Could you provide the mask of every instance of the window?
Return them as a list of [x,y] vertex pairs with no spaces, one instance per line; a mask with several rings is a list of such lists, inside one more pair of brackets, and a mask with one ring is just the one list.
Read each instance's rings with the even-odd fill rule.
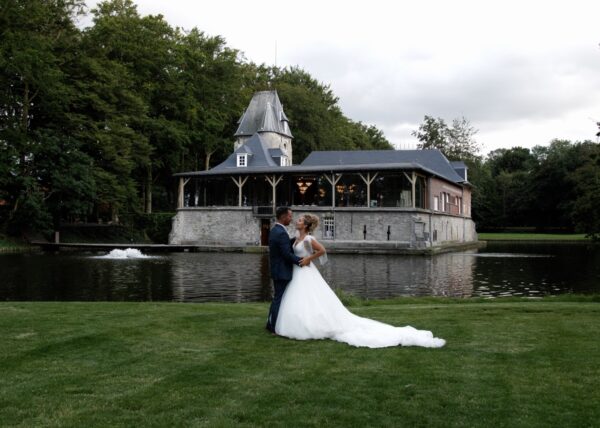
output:
[[280,161],[280,166],[287,166],[289,165],[288,160],[289,159],[285,156],[281,156]]
[[435,211],[439,211],[439,198],[438,196],[434,196],[433,203],[433,210]]
[[323,217],[323,238],[326,239],[334,239],[335,235],[335,232],[334,217],[330,215],[326,215],[324,216]]
[[246,167],[247,165],[247,154],[238,154],[237,159],[237,167]]
[[420,208],[426,208],[426,183],[425,178],[421,176],[417,176],[415,186],[415,207]]

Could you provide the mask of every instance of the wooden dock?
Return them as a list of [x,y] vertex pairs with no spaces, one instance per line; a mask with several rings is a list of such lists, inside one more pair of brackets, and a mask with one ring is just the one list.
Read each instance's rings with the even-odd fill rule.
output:
[[197,246],[193,245],[178,245],[156,244],[149,244],[127,243],[120,244],[110,243],[57,243],[41,241],[33,241],[29,244],[39,247],[45,251],[75,250],[98,251],[104,251],[108,252],[115,249],[122,249],[122,250],[130,248],[139,250],[143,252],[190,252],[197,251]]
[[[124,244],[96,243],[54,243],[42,241],[33,241],[29,243],[46,251],[76,250],[85,251],[109,252],[114,249],[122,249],[133,248],[145,253],[160,252],[226,252],[264,254],[268,252],[268,247],[251,245],[231,245],[214,243],[210,244],[180,245],[123,243]],[[410,248],[408,242],[352,241],[326,241],[328,254],[362,254],[417,255],[434,255],[449,252],[457,252],[476,249],[485,247],[486,242],[482,241],[463,243],[452,243],[434,247],[422,248]]]

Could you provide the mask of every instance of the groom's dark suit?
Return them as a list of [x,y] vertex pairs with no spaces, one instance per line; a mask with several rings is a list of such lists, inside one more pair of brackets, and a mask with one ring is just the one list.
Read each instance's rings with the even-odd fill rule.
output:
[[292,245],[294,239],[290,240],[286,228],[282,225],[278,223],[271,229],[269,236],[269,255],[271,275],[274,285],[274,296],[270,308],[266,327],[269,331],[274,332],[282,297],[287,285],[292,280],[293,265],[299,265],[301,258],[294,255]]

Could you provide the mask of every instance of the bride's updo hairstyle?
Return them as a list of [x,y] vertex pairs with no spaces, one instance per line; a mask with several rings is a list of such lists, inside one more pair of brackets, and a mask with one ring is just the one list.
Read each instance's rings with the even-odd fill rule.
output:
[[316,215],[310,214],[305,214],[303,217],[303,222],[305,226],[307,233],[312,233],[317,227],[319,223],[319,219]]

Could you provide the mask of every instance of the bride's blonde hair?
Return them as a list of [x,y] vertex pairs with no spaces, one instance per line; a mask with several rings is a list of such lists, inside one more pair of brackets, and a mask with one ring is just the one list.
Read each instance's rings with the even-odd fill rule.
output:
[[307,233],[312,233],[317,227],[319,223],[319,219],[320,218],[315,215],[311,214],[304,214],[303,217],[303,222],[306,228]]

